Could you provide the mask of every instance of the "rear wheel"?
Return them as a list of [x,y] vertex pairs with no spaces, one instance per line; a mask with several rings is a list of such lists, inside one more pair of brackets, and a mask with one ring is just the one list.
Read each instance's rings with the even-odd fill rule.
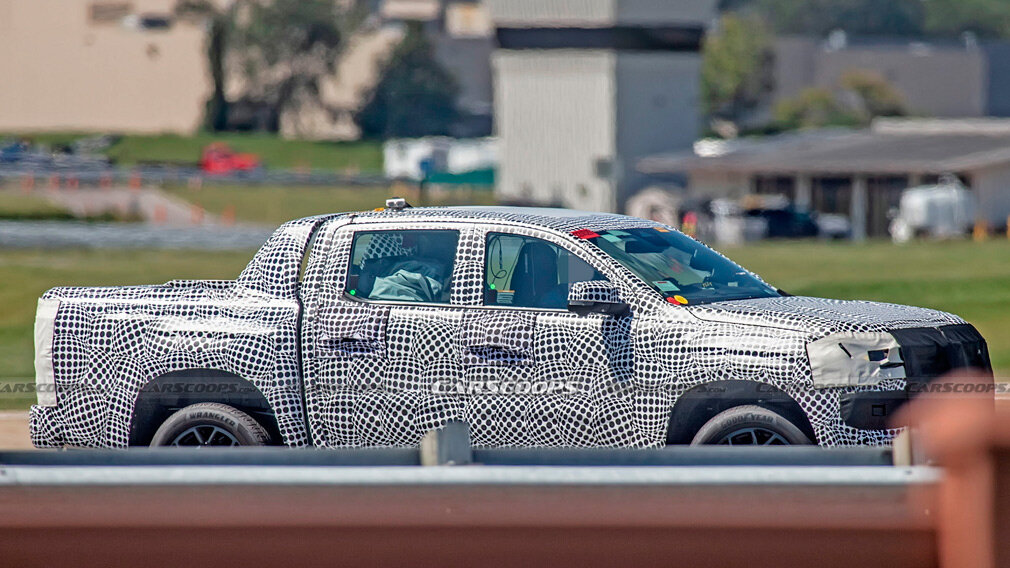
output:
[[205,447],[263,446],[269,443],[270,437],[266,430],[254,419],[247,414],[228,405],[217,403],[200,403],[185,407],[171,415],[156,431],[150,446]]
[[692,441],[692,445],[731,445],[735,446],[748,445],[766,446],[771,445],[807,445],[812,443],[801,430],[787,419],[774,411],[755,405],[733,407],[718,414],[703,425]]

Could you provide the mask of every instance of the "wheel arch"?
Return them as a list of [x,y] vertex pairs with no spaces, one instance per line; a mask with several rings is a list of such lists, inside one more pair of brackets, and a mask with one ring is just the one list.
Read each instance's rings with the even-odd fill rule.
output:
[[667,432],[667,444],[689,444],[695,435],[705,423],[718,414],[731,408],[744,405],[757,405],[782,415],[802,431],[813,443],[817,443],[817,437],[808,417],[799,404],[785,392],[771,385],[757,381],[741,380],[725,380],[705,383],[680,394],[671,411]]
[[176,410],[198,403],[219,403],[229,405],[250,415],[266,429],[275,444],[282,440],[273,408],[260,390],[248,380],[230,372],[214,369],[187,369],[166,373],[146,383],[138,395],[131,416],[129,446],[145,446],[149,444],[156,430]]

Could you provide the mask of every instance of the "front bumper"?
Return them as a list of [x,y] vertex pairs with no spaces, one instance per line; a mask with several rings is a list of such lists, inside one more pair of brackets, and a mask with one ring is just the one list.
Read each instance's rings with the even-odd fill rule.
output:
[[[992,371],[986,342],[974,327],[968,324],[961,324],[938,327],[901,329],[889,332],[899,343],[905,369],[907,386],[905,390],[864,391],[844,393],[840,396],[840,411],[844,424],[863,430],[879,430],[902,426],[894,422],[894,416],[900,407],[920,394],[955,394],[955,390],[934,384],[936,379],[956,369],[974,369],[992,378]],[[988,389],[988,396],[994,396],[994,389]]]
[[898,426],[893,423],[893,418],[899,408],[909,400],[909,393],[904,390],[886,390],[884,391],[868,391],[849,393],[843,393],[840,397],[840,412],[843,422],[848,426],[863,430],[882,430]]

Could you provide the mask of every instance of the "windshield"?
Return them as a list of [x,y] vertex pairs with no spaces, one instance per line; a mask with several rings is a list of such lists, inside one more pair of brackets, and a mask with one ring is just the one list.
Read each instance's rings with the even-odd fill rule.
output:
[[658,227],[594,232],[589,230],[575,231],[574,235],[589,241],[641,278],[670,302],[677,304],[696,304],[720,301],[781,296],[779,292],[761,281],[737,265],[696,241],[678,232]]

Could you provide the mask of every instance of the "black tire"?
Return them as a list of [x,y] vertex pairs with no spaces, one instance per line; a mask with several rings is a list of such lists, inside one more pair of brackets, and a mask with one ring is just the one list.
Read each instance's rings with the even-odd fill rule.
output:
[[704,424],[692,440],[691,445],[808,445],[813,443],[798,427],[778,413],[763,407],[752,405],[745,405],[732,408],[721,412]]
[[225,404],[215,403],[199,403],[185,407],[171,415],[156,431],[150,444],[152,446],[224,447],[243,446],[263,446],[270,443],[270,437],[266,430],[254,419],[245,413]]

